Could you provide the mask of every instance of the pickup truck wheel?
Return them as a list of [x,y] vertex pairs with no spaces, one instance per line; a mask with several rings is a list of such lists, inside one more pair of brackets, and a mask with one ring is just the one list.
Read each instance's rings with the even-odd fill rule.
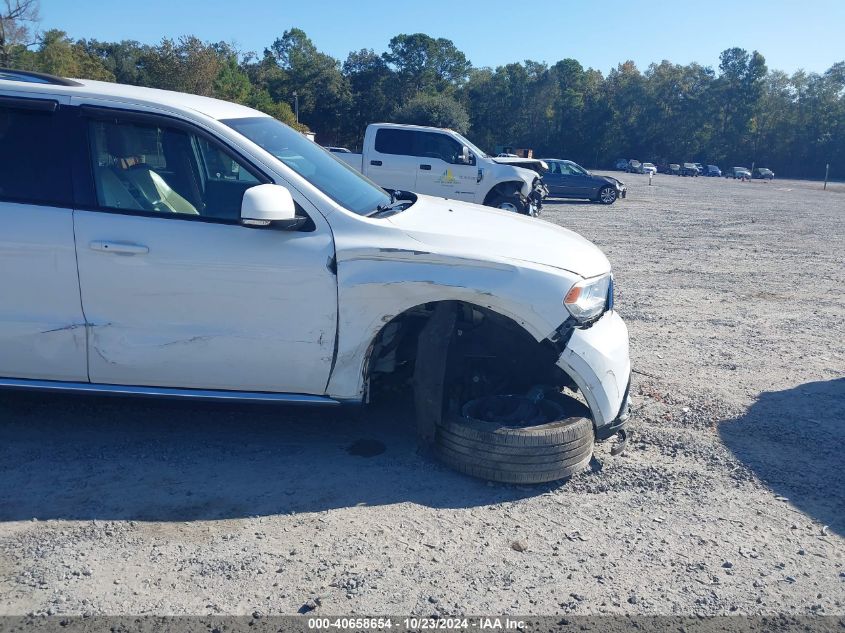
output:
[[[463,415],[446,414],[436,431],[435,452],[441,460],[462,473],[481,478],[506,483],[542,483],[568,478],[586,468],[593,454],[594,432],[588,409],[578,401],[563,397],[557,402],[547,399],[535,404],[525,398],[514,396],[493,396],[472,401],[464,407]],[[527,426],[508,419],[527,411],[529,420]]]
[[524,214],[528,214],[529,211],[528,206],[521,198],[518,194],[512,194],[510,195],[498,195],[491,200],[489,206],[508,211]]
[[598,194],[597,201],[603,204],[608,205],[612,204],[616,201],[617,197],[617,192],[615,188],[611,186],[605,186],[600,189]]

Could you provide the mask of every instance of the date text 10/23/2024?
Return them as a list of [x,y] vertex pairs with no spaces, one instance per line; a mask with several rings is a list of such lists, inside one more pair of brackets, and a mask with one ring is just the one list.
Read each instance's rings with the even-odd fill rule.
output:
[[427,618],[407,617],[395,619],[387,617],[368,618],[363,617],[308,618],[308,628],[312,630],[390,630],[395,628],[400,631],[443,630],[520,630],[524,628],[524,622],[517,619],[494,617],[466,618]]

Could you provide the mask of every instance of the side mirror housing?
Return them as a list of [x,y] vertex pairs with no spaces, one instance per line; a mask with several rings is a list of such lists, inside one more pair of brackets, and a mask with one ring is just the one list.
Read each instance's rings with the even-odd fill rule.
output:
[[272,184],[262,184],[247,189],[244,193],[241,206],[241,223],[245,226],[260,228],[273,228],[283,230],[296,230],[306,222],[307,218],[303,217],[297,217],[295,204],[289,190],[283,186]]
[[458,163],[466,165],[474,165],[474,156],[470,152],[469,148],[464,145],[461,150],[461,153],[458,157]]

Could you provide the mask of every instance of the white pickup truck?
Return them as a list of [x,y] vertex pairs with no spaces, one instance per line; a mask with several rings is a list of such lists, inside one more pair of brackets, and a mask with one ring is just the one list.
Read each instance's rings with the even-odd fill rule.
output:
[[491,157],[454,130],[422,126],[376,123],[368,126],[364,136],[363,153],[337,153],[335,157],[347,163],[385,189],[414,192],[481,204],[533,216],[537,215],[548,192],[540,176],[548,169],[544,161],[514,157]]

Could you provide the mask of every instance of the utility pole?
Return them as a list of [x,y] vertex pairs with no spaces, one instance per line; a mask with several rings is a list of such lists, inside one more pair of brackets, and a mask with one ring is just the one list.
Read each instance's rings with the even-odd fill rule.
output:
[[299,122],[299,117],[298,96],[298,92],[294,90],[293,95],[295,102],[295,119],[298,124]]

